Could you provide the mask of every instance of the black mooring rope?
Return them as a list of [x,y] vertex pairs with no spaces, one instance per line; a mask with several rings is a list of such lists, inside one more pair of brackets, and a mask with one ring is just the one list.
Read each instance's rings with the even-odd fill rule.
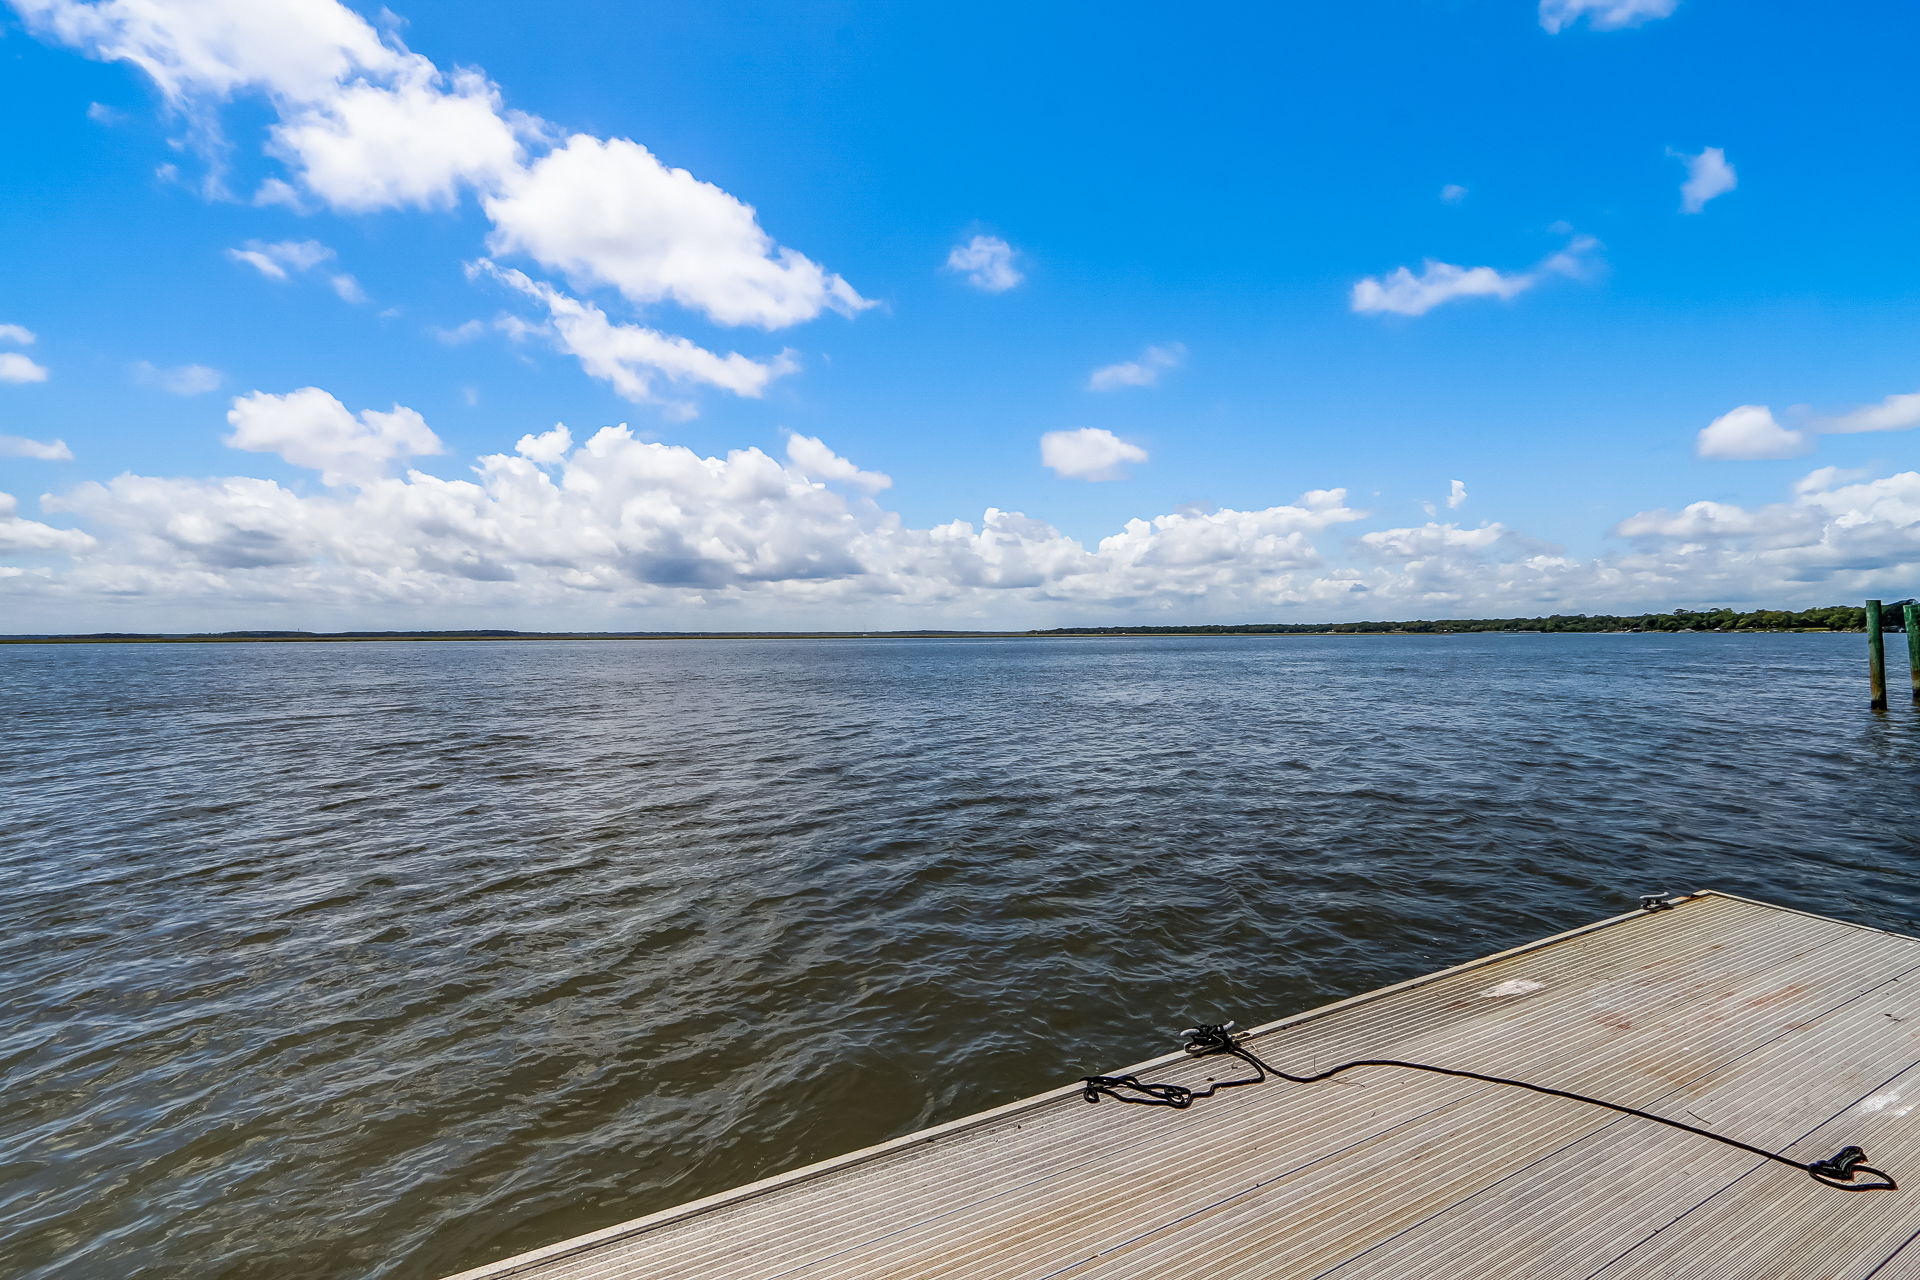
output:
[[[1693,1125],[1614,1102],[1522,1080],[1416,1062],[1388,1059],[1351,1060],[1315,1074],[1297,1075],[1275,1068],[1248,1049],[1231,1022],[1219,1026],[1204,1024],[1185,1031],[1184,1051],[1196,1057],[1224,1053],[1254,1068],[1254,1076],[1211,1082],[1203,1088],[1143,1081],[1135,1076],[1087,1076],[1082,1083],[1082,1096],[1091,1104],[1104,1095],[1128,1103],[1186,1108],[1196,1100],[1210,1097],[1222,1089],[1263,1083],[1270,1075],[1297,1084],[1317,1083],[1358,1067],[1388,1067],[1457,1077],[1513,1087],[1596,1106],[1682,1130],[1800,1170],[1825,1185],[1849,1191],[1898,1190],[1892,1176],[1865,1163],[1866,1154],[1859,1146],[1846,1146],[1829,1159],[1805,1162]],[[1879,1181],[1855,1182],[1855,1174],[1870,1174]]]

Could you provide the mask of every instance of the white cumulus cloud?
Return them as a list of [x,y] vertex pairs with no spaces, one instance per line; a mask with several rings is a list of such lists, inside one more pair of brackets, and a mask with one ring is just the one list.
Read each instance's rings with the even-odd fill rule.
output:
[[1688,175],[1681,187],[1682,211],[1696,215],[1703,210],[1707,202],[1736,188],[1737,176],[1734,167],[1726,160],[1724,150],[1717,147],[1707,147],[1695,155],[1669,150],[1668,154],[1685,162]]
[[46,381],[49,376],[48,368],[17,352],[0,352],[0,383],[26,384]]
[[557,423],[545,432],[526,434],[519,438],[514,449],[517,453],[539,465],[548,466],[559,463],[572,448],[573,442],[570,430],[564,423]]
[[[1497,523],[1473,527],[1444,522],[1339,535],[1364,517],[1336,487],[1254,510],[1185,511],[1131,521],[1096,542],[1076,540],[1038,516],[990,506],[981,516],[916,528],[875,501],[876,479],[811,436],[790,440],[785,461],[753,448],[707,456],[608,426],[578,442],[564,425],[522,437],[513,452],[480,456],[464,479],[387,468],[425,440],[329,450],[316,439],[410,434],[398,415],[353,415],[321,392],[305,409],[324,429],[274,424],[258,442],[348,455],[363,481],[305,492],[246,475],[196,479],[128,474],[41,497],[40,509],[78,525],[70,530],[19,517],[12,499],[0,500],[0,564],[18,630],[155,629],[159,616],[192,628],[223,617],[271,621],[291,614],[331,625],[497,625],[605,627],[638,611],[671,627],[1022,625],[1099,622],[1472,616],[1661,608],[1702,602],[1796,607],[1876,593],[1889,580],[1920,579],[1920,472],[1883,477],[1822,467],[1802,478],[1781,501],[1751,506],[1706,501],[1630,515],[1615,527],[1621,550],[1579,559]],[[269,417],[305,420],[285,403],[263,405]]]
[[44,461],[72,461],[74,454],[64,441],[58,438],[46,441],[12,435],[0,434],[0,456],[14,457]]
[[1636,544],[1642,554],[1628,563],[1656,562],[1672,578],[1693,583],[1696,598],[1815,600],[1854,599],[1879,592],[1887,581],[1911,580],[1920,569],[1920,473],[1909,471],[1874,480],[1833,468],[1820,468],[1795,485],[1789,501],[1749,507],[1703,500],[1674,511],[1665,509],[1640,513],[1620,523],[1617,533]]
[[[1450,510],[1463,505],[1467,498],[1467,491],[1464,482],[1454,479],[1450,484],[1449,492],[1443,503]],[[1439,504],[1432,501],[1423,501],[1420,505],[1429,517],[1437,516]]]
[[72,516],[101,541],[41,587],[49,604],[104,598],[238,603],[268,613],[287,601],[321,612],[366,609],[415,617],[444,607],[536,608],[548,619],[618,608],[706,610],[738,605],[848,616],[848,610],[984,611],[1005,608],[1107,607],[1119,599],[1176,609],[1215,599],[1258,608],[1324,596],[1316,535],[1360,517],[1339,490],[1313,491],[1291,504],[1134,520],[1092,547],[1020,512],[989,508],[978,518],[913,529],[866,496],[877,484],[856,466],[838,485],[820,479],[832,451],[802,443],[785,464],[755,448],[707,458],[684,447],[640,441],[625,426],[604,428],[577,445],[560,428],[522,439],[520,453],[482,456],[468,480],[444,480],[418,472],[303,496],[273,482],[243,477],[189,480],[126,474],[43,499],[43,509]]
[[32,345],[36,340],[36,336],[31,330],[16,324],[0,324],[0,341],[16,345]]
[[639,143],[575,135],[506,183],[503,192],[484,203],[495,225],[488,245],[495,254],[521,253],[583,285],[610,285],[639,305],[668,299],[724,324],[776,329],[807,320],[830,308],[849,315],[869,305],[847,282],[795,251],[777,245],[759,225],[753,208],[683,169],[669,168]]
[[1920,425],[1920,393],[1891,394],[1877,404],[1862,406],[1845,413],[1822,419],[1819,424],[1820,431],[1831,433],[1852,433],[1908,430]]
[[1701,457],[1727,459],[1777,459],[1797,456],[1811,450],[1812,442],[1807,432],[1786,428],[1778,422],[1768,407],[1760,405],[1742,405],[1718,417],[1698,433],[1696,448]]
[[1582,20],[1599,30],[1615,30],[1670,16],[1677,6],[1678,0],[1539,0],[1539,24],[1550,33],[1557,33]]
[[1476,297],[1511,299],[1552,277],[1581,277],[1599,241],[1587,236],[1576,236],[1563,248],[1526,271],[1505,273],[1489,266],[1464,267],[1427,258],[1418,274],[1403,265],[1382,277],[1366,277],[1353,284],[1350,295],[1350,308],[1357,313],[1419,316],[1445,303]]
[[[477,72],[462,69],[444,77],[423,58],[410,57],[402,74],[389,85],[353,82],[293,111],[272,131],[271,150],[286,161],[304,187],[337,211],[358,212],[400,207],[450,207],[468,187],[494,191],[520,169],[523,147],[520,134],[533,126],[506,116],[498,89]],[[277,189],[268,202],[281,202]]]
[[1180,342],[1148,346],[1138,359],[1097,368],[1088,378],[1088,390],[1107,391],[1130,387],[1143,387],[1155,385],[1165,373],[1179,367],[1184,363],[1186,348]]
[[1443,203],[1456,204],[1464,200],[1469,193],[1467,188],[1458,184],[1445,184],[1440,191],[1440,198]]
[[1040,439],[1042,464],[1065,477],[1097,482],[1122,479],[1127,465],[1147,462],[1149,455],[1145,449],[1121,439],[1105,429],[1095,428],[1048,431]]
[[686,339],[643,327],[613,322],[602,310],[516,271],[482,260],[474,269],[532,298],[547,311],[547,324],[526,329],[525,334],[544,333],[560,348],[578,359],[586,373],[609,383],[622,396],[637,403],[659,399],[658,382],[681,386],[700,383],[754,399],[762,395],[770,381],[799,367],[788,352],[761,362],[737,353],[717,354]]
[[[831,311],[851,315],[873,305],[840,276],[771,237],[750,205],[658,157],[634,140],[573,134],[507,106],[500,88],[476,67],[440,68],[336,0],[12,0],[34,32],[98,59],[129,61],[149,74],[175,111],[190,120],[188,142],[218,138],[219,108],[244,94],[262,98],[273,114],[264,149],[285,164],[285,176],[264,179],[254,200],[304,213],[319,205],[346,214],[405,207],[444,208],[475,195],[492,224],[486,246],[497,257],[520,256],[566,278],[576,289],[611,286],[636,308],[671,302],[722,324],[780,329]],[[324,248],[311,241],[251,242],[229,254],[277,281],[314,269]],[[349,302],[365,297],[353,277],[336,273],[330,283]],[[200,148],[215,152],[209,188],[220,189],[219,146]],[[687,353],[665,352],[665,364],[689,364]],[[650,329],[633,329],[666,342],[680,341]]]
[[257,392],[235,399],[226,418],[233,429],[224,442],[239,450],[274,453],[294,465],[321,472],[323,482],[330,486],[368,484],[387,473],[393,463],[417,456],[443,453],[442,443],[417,411],[397,405],[390,411],[365,410],[356,415],[334,396],[314,386],[281,395]]
[[[1792,407],[1800,426],[1790,427],[1781,424],[1767,405],[1743,405],[1719,417],[1698,433],[1697,450],[1702,457],[1737,459],[1774,459],[1798,456],[1813,449],[1816,434],[1848,434],[1910,430],[1920,426],[1920,393],[1895,393],[1878,402],[1827,415],[1815,415],[1805,406]],[[1834,468],[1822,468],[1815,477],[1834,472]]]
[[969,240],[952,248],[945,262],[946,269],[961,274],[968,284],[985,292],[998,293],[1012,289],[1023,281],[1024,275],[1015,264],[1016,252],[1008,242],[996,236],[976,235]]
[[0,554],[28,552],[60,552],[70,554],[82,552],[94,545],[94,539],[83,531],[58,528],[18,516],[18,499],[12,494],[0,492]]
[[403,65],[404,55],[388,47],[362,17],[332,0],[168,0],[11,0],[31,27],[102,59],[135,62],[176,105],[198,97],[226,98],[242,90],[258,90],[292,102],[309,101],[325,96],[350,75],[393,73]]
[[799,473],[818,480],[844,483],[869,493],[877,493],[893,486],[891,477],[883,473],[863,470],[847,459],[839,455],[817,438],[794,433],[788,437],[786,448],[789,464]]
[[1430,523],[1425,526],[1374,531],[1361,535],[1356,541],[1370,555],[1387,561],[1410,562],[1431,560],[1458,551],[1482,552],[1495,546],[1511,534],[1498,522],[1471,529],[1452,524]]

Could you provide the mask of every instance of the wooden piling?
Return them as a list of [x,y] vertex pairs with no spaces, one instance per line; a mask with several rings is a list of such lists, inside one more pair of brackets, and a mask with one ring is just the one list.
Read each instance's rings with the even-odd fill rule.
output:
[[1882,601],[1871,598],[1865,602],[1866,625],[1868,640],[1870,672],[1871,709],[1884,710],[1888,707],[1886,690],[1882,625]]
[[1920,703],[1920,604],[1910,602],[1903,605],[1903,622],[1909,657],[1912,699],[1916,703]]

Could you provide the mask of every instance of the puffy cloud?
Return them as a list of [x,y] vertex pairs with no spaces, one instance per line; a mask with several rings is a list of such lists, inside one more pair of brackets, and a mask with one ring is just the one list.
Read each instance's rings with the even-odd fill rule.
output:
[[1403,265],[1383,278],[1366,277],[1352,287],[1351,308],[1358,313],[1388,313],[1418,316],[1445,302],[1477,296],[1513,297],[1533,286],[1534,280],[1527,274],[1504,275],[1490,266],[1467,268],[1426,258],[1419,276]]
[[73,460],[73,453],[63,440],[57,438],[47,441],[12,435],[0,434],[0,456],[61,462]]
[[1539,0],[1539,24],[1550,33],[1557,33],[1584,19],[1594,28],[1600,30],[1616,30],[1672,15],[1679,0]]
[[[642,613],[650,626],[1057,625],[1062,622],[1452,616],[1658,608],[1701,603],[1804,605],[1869,594],[1890,579],[1920,576],[1920,472],[1875,479],[1826,467],[1805,476],[1782,501],[1751,507],[1711,502],[1632,515],[1617,526],[1621,551],[1578,559],[1503,526],[1439,523],[1337,536],[1365,516],[1336,488],[1257,510],[1184,511],[1135,521],[1089,544],[1030,514],[989,507],[981,517],[916,529],[874,501],[858,467],[810,437],[792,437],[784,462],[754,448],[713,456],[636,438],[625,426],[597,430],[582,443],[561,425],[520,439],[515,452],[479,457],[466,479],[444,479],[415,470],[302,493],[266,479],[122,476],[41,498],[43,511],[72,517],[76,530],[20,519],[10,498],[0,503],[0,547],[28,559],[7,578],[20,629],[152,626],[157,615],[200,626],[209,618],[272,619],[283,605],[337,625],[604,625]],[[394,415],[351,417],[324,394],[307,408],[331,433],[392,433]],[[295,416],[280,396],[267,411]],[[310,445],[308,432],[275,430]]]
[[[771,238],[749,205],[626,139],[565,138],[549,123],[508,108],[498,87],[476,68],[439,68],[334,0],[12,0],[34,31],[101,59],[127,60],[144,69],[193,124],[193,138],[217,137],[212,108],[245,92],[265,97],[277,118],[268,131],[267,150],[286,164],[288,177],[263,181],[254,201],[308,212],[312,200],[343,213],[402,207],[447,207],[473,191],[491,220],[490,253],[525,257],[583,287],[610,285],[637,307],[670,301],[724,324],[780,329],[833,310],[850,315],[872,305],[841,277]],[[280,281],[313,268],[331,254],[310,240],[247,244],[229,255]],[[652,345],[660,351],[613,365],[686,366],[705,353],[648,329],[618,327],[623,350]],[[349,302],[365,298],[356,280],[340,273],[330,283]]]
[[[125,559],[143,567],[164,591],[178,574],[239,570],[221,579],[246,591],[398,599],[417,591],[446,598],[483,584],[517,582],[563,596],[626,589],[698,592],[781,582],[801,584],[860,576],[859,527],[843,499],[754,449],[706,459],[685,448],[637,441],[625,427],[611,427],[573,449],[560,429],[522,441],[539,458],[494,455],[480,459],[474,481],[448,481],[418,473],[306,498],[262,479],[176,480],[131,476],[81,486],[54,502],[110,532]],[[268,583],[244,570],[273,568]]]
[[1358,577],[1373,592],[1382,592],[1407,603],[1401,607],[1423,615],[1456,613],[1477,597],[1511,592],[1529,581],[1536,592],[1549,595],[1572,564],[1542,544],[1521,537],[1496,522],[1473,528],[1432,521],[1424,525],[1367,532],[1354,540],[1357,552],[1373,566]]
[[1812,473],[1796,486],[1796,501],[1832,520],[1854,526],[1885,524],[1911,530],[1920,525],[1920,473],[1909,471],[1874,480],[1840,468],[1824,468]]
[[847,459],[837,454],[819,439],[794,433],[788,437],[786,450],[790,466],[801,474],[818,480],[841,482],[870,493],[876,493],[892,486],[892,478],[884,473],[863,470]]
[[493,253],[521,253],[583,285],[610,285],[638,305],[669,299],[724,324],[777,329],[812,318],[829,308],[849,315],[869,305],[846,282],[795,251],[776,245],[758,224],[753,208],[683,169],[667,167],[639,143],[576,135],[506,183],[503,192],[484,204],[495,225],[488,244]]
[[239,450],[275,453],[292,464],[321,472],[326,485],[364,485],[384,475],[394,462],[416,456],[443,453],[443,445],[416,411],[398,405],[386,412],[367,410],[356,415],[337,399],[319,388],[308,387],[283,395],[258,392],[235,399],[226,418],[233,429],[224,442]]
[[515,448],[517,453],[539,465],[554,465],[560,462],[571,449],[573,443],[570,430],[563,422],[544,432],[524,434],[517,442]]
[[1814,469],[1795,483],[1793,490],[1794,494],[1805,494],[1829,490],[1871,478],[1871,470],[1864,468],[1840,468],[1833,465]]
[[4,342],[17,345],[32,345],[36,340],[36,336],[31,330],[16,324],[0,324],[0,342]]
[[[474,269],[532,298],[546,310],[549,323],[520,331],[526,336],[542,332],[564,351],[576,357],[588,374],[608,382],[623,397],[638,402],[658,399],[656,384],[660,379],[674,385],[705,384],[746,397],[760,397],[771,381],[799,367],[789,352],[762,362],[737,353],[719,355],[685,339],[640,326],[613,323],[600,308],[571,297],[520,272],[482,261]],[[690,406],[679,405],[681,412],[691,412]]]
[[[577,445],[564,425],[520,439],[516,453],[479,458],[470,480],[445,480],[418,472],[302,495],[272,481],[240,477],[204,480],[124,475],[42,500],[47,510],[69,513],[99,537],[43,588],[69,601],[90,598],[246,603],[264,609],[295,599],[315,609],[373,609],[407,614],[456,605],[596,611],[611,607],[712,608],[735,604],[793,610],[938,609],[971,614],[1003,607],[1105,607],[1121,599],[1169,609],[1225,598],[1264,603],[1323,592],[1309,577],[1322,563],[1315,535],[1358,516],[1340,491],[1316,491],[1289,505],[1136,519],[1092,548],[1022,513],[989,508],[982,518],[914,530],[870,500],[886,477],[862,470],[812,437],[791,436],[785,464],[754,448],[706,458],[684,447],[641,441],[624,427],[604,428]],[[301,420],[264,433],[312,445],[316,417],[334,434],[351,431],[343,407],[322,396],[266,398],[264,417]]]
[[1908,430],[1920,425],[1920,393],[1892,394],[1877,404],[1862,406],[1848,412],[1819,420],[1819,430],[1830,433],[1851,433]]
[[[148,73],[175,107],[199,115],[202,132],[212,130],[205,107],[248,91],[269,97],[279,114],[268,149],[283,159],[307,190],[338,210],[356,211],[401,206],[441,206],[452,202],[463,183],[487,187],[520,162],[518,133],[536,124],[502,109],[497,90],[479,73],[464,69],[448,74],[377,33],[363,18],[335,0],[282,0],[270,5],[241,0],[15,0],[32,28],[103,60],[130,60]],[[301,205],[295,190],[280,179],[269,179],[256,202]]]
[[17,352],[0,352],[0,383],[26,384],[46,381],[49,376],[48,368]]
[[241,90],[261,91],[291,102],[311,102],[333,92],[341,81],[354,74],[391,74],[400,70],[406,56],[386,45],[365,19],[334,0],[278,0],[271,4],[242,0],[10,0],[32,29],[78,48],[99,59],[132,61],[150,76],[168,98],[181,106],[198,97],[224,99]]
[[1447,184],[1441,188],[1439,197],[1443,203],[1456,204],[1464,200],[1469,193],[1467,188],[1458,184]]
[[53,552],[78,553],[94,545],[94,538],[82,531],[61,529],[18,516],[18,500],[11,494],[0,491],[0,554],[28,552]]
[[1430,523],[1424,526],[1382,530],[1362,534],[1357,540],[1362,548],[1380,559],[1403,561],[1425,560],[1455,550],[1483,551],[1494,546],[1508,536],[1508,531],[1498,522],[1471,529],[1454,524]]
[[333,249],[313,240],[291,240],[268,242],[257,240],[248,240],[242,247],[225,250],[229,260],[253,267],[268,279],[285,282],[295,275],[304,273],[334,257]]
[[216,583],[244,581],[208,576],[205,571],[275,569],[305,564],[317,555],[336,555],[366,541],[339,522],[344,509],[338,502],[304,498],[272,481],[241,477],[207,480],[169,479],[122,474],[107,483],[87,482],[60,496],[42,498],[42,508],[71,514],[89,522],[114,544],[117,554],[109,567],[116,581],[151,583],[149,589],[176,590],[193,583],[217,590]]
[[1665,509],[1639,513],[1620,522],[1615,531],[1621,536],[1631,538],[1653,538],[1695,543],[1700,541],[1780,533],[1792,523],[1781,510],[1753,511],[1734,505],[1711,501],[1698,501],[1675,512]]
[[219,371],[204,365],[190,364],[174,367],[159,367],[147,361],[140,361],[133,366],[135,379],[145,385],[157,387],[172,394],[186,396],[201,394],[218,389],[224,378]]
[[1185,358],[1186,348],[1180,342],[1148,346],[1137,360],[1105,366],[1095,370],[1088,378],[1088,390],[1107,391],[1130,387],[1154,386],[1164,373],[1180,367]]
[[[1463,505],[1467,498],[1467,491],[1464,482],[1454,479],[1450,484],[1450,490],[1443,504],[1450,510]],[[1430,518],[1437,515],[1440,504],[1430,501],[1423,501],[1420,505]]]
[[1555,276],[1580,277],[1598,243],[1593,237],[1575,236],[1564,250],[1552,254],[1527,271],[1507,274],[1486,266],[1468,268],[1427,258],[1419,274],[1402,265],[1383,277],[1366,277],[1351,286],[1350,309],[1363,314],[1389,313],[1417,317],[1445,303],[1473,297],[1512,298]]
[[522,146],[517,125],[504,114],[498,89],[477,72],[463,69],[443,78],[425,59],[409,58],[407,72],[391,88],[362,82],[343,87],[295,113],[272,131],[271,149],[287,161],[305,187],[338,211],[358,212],[395,207],[448,207],[468,186],[494,191],[520,169]]
[[1700,457],[1728,459],[1776,459],[1797,456],[1812,449],[1811,437],[1805,432],[1782,427],[1768,407],[1760,405],[1742,405],[1715,419],[1698,433],[1696,448]]
[[1042,464],[1063,476],[1090,481],[1106,481],[1124,478],[1126,465],[1147,462],[1149,455],[1145,449],[1122,440],[1109,431],[1097,427],[1047,432],[1040,437]]
[[1252,511],[1185,512],[1129,521],[1121,532],[1103,539],[1097,545],[1090,586],[1107,597],[1190,604],[1215,594],[1240,597],[1300,593],[1303,598],[1320,593],[1321,585],[1314,577],[1325,564],[1314,538],[1333,526],[1359,519],[1364,514],[1347,506],[1345,490],[1312,490],[1293,503]]
[[1889,579],[1910,579],[1920,572],[1920,474],[1911,471],[1873,480],[1834,468],[1821,468],[1795,484],[1790,501],[1749,508],[1717,502],[1696,502],[1681,509],[1644,512],[1622,521],[1616,532],[1644,547],[1644,556],[1627,564],[1655,563],[1670,579],[1695,583],[1695,598],[1774,599],[1845,598],[1869,594]]
[[[1791,429],[1781,424],[1766,405],[1742,405],[1716,419],[1698,433],[1697,450],[1701,457],[1736,459],[1775,459],[1799,456],[1814,448],[1815,433],[1842,434],[1908,430],[1920,425],[1920,393],[1891,394],[1881,401],[1829,416],[1812,416],[1803,405],[1794,408],[1804,426]],[[1834,471],[1824,468],[1816,476]]]
[[1717,147],[1705,147],[1698,155],[1669,150],[1668,154],[1686,162],[1688,175],[1681,188],[1683,211],[1690,214],[1700,213],[1708,201],[1735,189],[1738,179],[1734,167],[1726,161],[1724,150]]
[[1015,251],[1009,243],[998,237],[977,234],[966,242],[952,247],[945,262],[946,269],[960,273],[970,285],[985,292],[998,293],[1012,289],[1023,281],[1024,275],[1015,264]]

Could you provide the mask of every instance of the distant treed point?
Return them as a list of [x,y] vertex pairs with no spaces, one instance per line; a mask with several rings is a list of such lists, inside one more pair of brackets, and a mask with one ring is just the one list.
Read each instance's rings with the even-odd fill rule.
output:
[[1502,632],[1531,633],[1797,631],[1862,631],[1868,624],[1866,608],[1838,605],[1800,610],[1686,610],[1635,615],[1574,614],[1527,617],[1301,624],[1231,624],[1060,628],[1031,634],[1103,634],[1126,635],[1181,634],[1437,634]]

